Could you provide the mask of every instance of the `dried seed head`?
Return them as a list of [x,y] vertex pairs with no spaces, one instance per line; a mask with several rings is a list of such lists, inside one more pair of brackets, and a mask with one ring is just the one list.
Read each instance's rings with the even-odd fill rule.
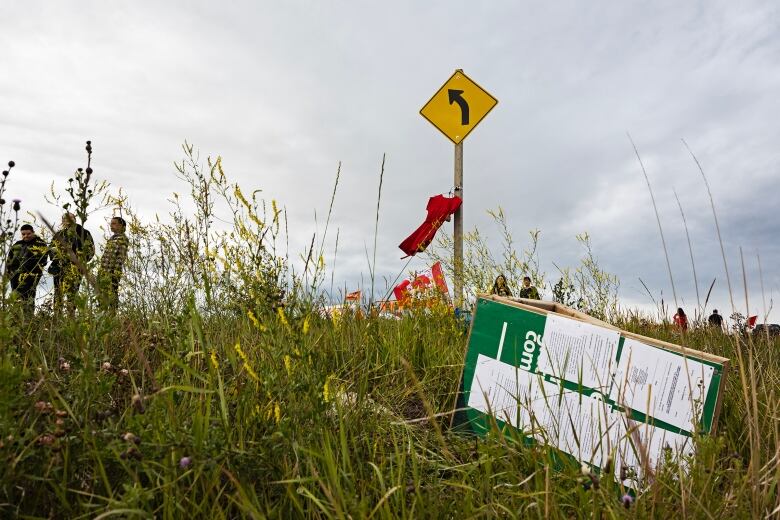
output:
[[13,161],[9,161],[8,163],[8,167],[11,168],[13,168],[15,166],[15,162]]
[[145,410],[143,399],[140,394],[134,394],[131,401],[133,407],[137,413],[144,414]]
[[51,403],[42,401],[37,401],[34,406],[37,411],[41,413],[49,413],[52,411],[53,407]]
[[102,363],[101,368],[104,372],[109,372],[113,370],[113,367],[111,363],[107,361]]
[[53,435],[47,434],[45,434],[38,438],[38,444],[44,446],[50,446],[54,443],[55,439]]
[[121,436],[122,440],[129,443],[140,444],[141,440],[140,437],[139,437],[131,432],[126,432]]
[[120,454],[120,458],[124,459],[133,458],[140,461],[143,457],[141,453],[133,446],[131,446]]
[[603,468],[604,473],[611,473],[613,461],[613,459],[611,455],[610,454],[607,458]]
[[129,374],[129,370],[127,369],[121,369],[119,372],[120,376],[125,377],[127,377]]

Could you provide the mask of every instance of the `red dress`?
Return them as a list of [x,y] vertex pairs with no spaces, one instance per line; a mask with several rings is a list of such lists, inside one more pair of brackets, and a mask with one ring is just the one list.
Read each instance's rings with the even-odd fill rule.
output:
[[461,205],[462,199],[458,197],[445,197],[442,195],[437,195],[429,199],[426,209],[428,213],[424,222],[408,237],[398,247],[408,256],[413,256],[418,252],[423,252],[433,239],[436,232],[445,220],[449,220],[450,215],[454,213]]

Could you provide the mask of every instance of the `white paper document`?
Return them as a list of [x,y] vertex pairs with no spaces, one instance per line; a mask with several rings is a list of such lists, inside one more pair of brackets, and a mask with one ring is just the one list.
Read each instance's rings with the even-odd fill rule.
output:
[[702,409],[714,374],[714,368],[708,365],[674,353],[650,346],[630,338],[626,338],[620,360],[617,365],[613,385],[610,391],[610,398],[620,405],[673,425],[686,431],[693,431],[700,418]]
[[[668,452],[674,459],[693,454],[693,442],[689,437],[639,422],[629,422],[621,411],[617,411],[598,397],[586,396],[546,381],[538,375],[519,369],[514,366],[480,354],[470,389],[468,406],[514,426],[541,443],[553,446],[573,456],[579,461],[603,468],[609,455],[613,455],[615,476],[633,487],[649,471],[655,471]],[[633,427],[629,433],[629,423]]]
[[591,388],[606,392],[609,386],[611,373],[614,369],[615,361],[620,335],[618,331],[548,313],[546,320],[541,349],[537,364],[537,371],[546,374]]
[[567,390],[561,392],[560,388],[552,384],[558,395],[547,395],[545,399],[535,400],[532,412],[534,421],[540,431],[534,435],[539,440],[554,446],[574,456],[581,462],[587,462],[596,466],[602,466],[609,454],[615,449],[623,414],[612,410],[611,406],[598,399]]
[[533,383],[536,376],[507,363],[479,354],[469,395],[468,406],[495,417],[518,428],[528,423],[528,416],[527,407],[518,404],[526,403],[536,387]]
[[[655,472],[668,454],[672,461],[687,469],[685,457],[693,455],[695,446],[692,438],[643,423],[633,423],[632,433],[628,433],[625,424],[621,425],[619,438],[615,455],[615,462],[614,473],[617,479],[622,481],[626,485],[636,489],[636,483],[647,476],[647,470]],[[647,456],[647,463],[642,461]]]

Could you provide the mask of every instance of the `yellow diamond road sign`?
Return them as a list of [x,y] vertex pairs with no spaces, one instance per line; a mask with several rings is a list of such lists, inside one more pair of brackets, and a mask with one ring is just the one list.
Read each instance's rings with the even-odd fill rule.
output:
[[422,108],[419,113],[424,117],[456,144],[462,142],[465,138],[493,108],[499,101],[470,79],[461,70],[457,70]]

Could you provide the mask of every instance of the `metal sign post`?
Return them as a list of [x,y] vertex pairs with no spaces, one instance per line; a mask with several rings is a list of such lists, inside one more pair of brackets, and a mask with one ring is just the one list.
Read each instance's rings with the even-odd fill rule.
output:
[[[463,308],[463,204],[461,204],[456,211],[454,215],[454,228],[453,232],[454,244],[454,299],[456,307]],[[463,142],[455,143],[454,166],[454,194],[463,200]]]
[[[454,194],[463,200],[463,140],[493,108],[499,102],[495,98],[458,69],[420,110],[420,114],[430,122],[455,144],[454,177]],[[457,307],[463,308],[463,203],[454,214],[454,300]]]

